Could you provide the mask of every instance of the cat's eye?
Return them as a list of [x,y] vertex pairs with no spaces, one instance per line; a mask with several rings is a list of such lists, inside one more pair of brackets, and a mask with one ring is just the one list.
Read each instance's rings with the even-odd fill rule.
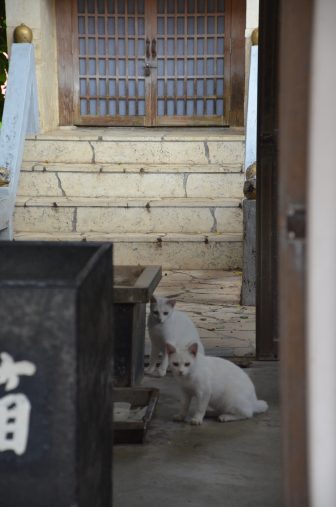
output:
[[184,366],[189,367],[190,366],[190,362],[188,362],[184,364]]
[[173,366],[178,367],[179,365],[179,363],[175,362],[173,362]]
[[160,314],[159,313],[159,311],[154,311],[153,313],[156,315]]
[[163,312],[164,315],[168,315],[168,312]]

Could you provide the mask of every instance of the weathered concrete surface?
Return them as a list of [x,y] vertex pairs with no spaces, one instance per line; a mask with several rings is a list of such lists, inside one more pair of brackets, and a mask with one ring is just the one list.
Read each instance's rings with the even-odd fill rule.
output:
[[243,205],[243,270],[242,293],[242,304],[245,305],[256,306],[256,200],[243,199]]
[[[241,199],[244,179],[243,172],[224,172],[222,166],[218,164],[209,168],[203,165],[194,166],[190,169],[184,166],[172,167],[168,164],[158,167],[142,167],[143,164],[126,164],[119,167],[99,164],[92,164],[90,173],[86,164],[81,171],[78,164],[60,164],[56,167],[49,164],[42,165],[46,170],[35,169],[31,170],[26,169],[21,171],[20,180],[19,195],[41,197],[39,196],[100,197],[122,197],[129,193],[135,198],[148,197],[186,197],[191,198],[208,196],[215,198],[234,198]],[[205,171],[202,173],[194,173],[194,168]]]
[[[175,270],[171,271],[164,271],[162,279],[154,295],[176,298],[177,302],[176,308],[187,313],[198,329],[207,354],[230,358],[235,357],[250,359],[255,356],[256,343],[255,334],[255,308],[251,306],[243,306],[239,305],[242,282],[242,273],[238,271],[208,270]],[[150,351],[149,339],[148,337],[146,350]]]
[[97,163],[101,164],[108,163],[153,163],[216,164],[241,164],[244,156],[244,134],[238,130],[227,133],[219,129],[213,129],[206,131],[202,129],[183,129],[178,132],[174,129],[173,134],[165,129],[155,129],[149,134],[147,129],[127,129],[127,136],[123,130],[107,129],[92,130],[86,129],[62,129],[28,139],[25,146],[24,160],[35,162],[72,163]]
[[234,269],[242,266],[242,233],[243,225],[241,205],[243,183],[244,129],[200,128],[161,128],[155,129],[133,128],[85,128],[65,127],[30,138],[25,145],[24,162],[14,221],[15,239],[48,239],[113,241],[116,263],[121,264],[161,264],[164,269]]
[[149,430],[146,443],[142,445],[114,446],[114,507],[138,507],[142,505],[149,507],[184,507],[188,505],[195,507],[283,507],[281,496],[279,405],[278,392],[278,363],[256,363],[247,371],[255,383],[259,398],[265,399],[270,405],[269,411],[246,421],[222,423],[212,420],[206,420],[201,427],[194,427],[187,424],[172,422],[172,416],[176,413],[179,393],[174,380],[170,375],[162,379],[145,378],[144,385],[159,387],[161,394],[155,417]]
[[[166,234],[110,233],[84,233],[59,231],[55,213],[55,220],[50,223],[50,232],[45,233],[35,232],[16,232],[15,239],[25,241],[33,240],[68,241],[112,241],[114,245],[114,255],[115,263],[122,265],[138,264],[145,265],[160,264],[165,269],[183,269],[202,270],[207,269],[214,270],[223,269],[230,270],[242,267],[242,239],[240,234],[221,234],[217,233],[205,234],[182,234],[170,233]],[[62,218],[69,231],[75,228],[77,217],[65,214]],[[30,220],[29,212],[25,220]],[[41,220],[46,220],[42,213]]]
[[76,227],[72,232],[152,233],[240,233],[242,228],[242,213],[239,200],[233,199],[197,199],[181,198],[177,199],[161,198],[144,199],[128,198],[104,198],[84,197],[80,198],[54,197],[18,197],[16,201],[15,220],[15,232],[46,232],[54,229],[47,229],[45,221],[41,221],[41,215],[45,220],[57,223],[57,231],[71,232],[68,226],[67,218],[70,212],[76,219]]

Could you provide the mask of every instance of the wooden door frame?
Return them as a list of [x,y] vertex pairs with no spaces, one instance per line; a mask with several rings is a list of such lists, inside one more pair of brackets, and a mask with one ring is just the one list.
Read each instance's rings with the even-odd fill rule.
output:
[[[79,85],[74,64],[73,48],[76,47],[75,12],[75,0],[58,0],[55,4],[56,14],[58,65],[59,103],[59,125],[74,125],[76,114],[74,107],[74,96],[79,93],[78,87]],[[229,91],[224,98],[225,102],[224,107],[229,107],[229,125],[242,127],[244,123],[245,65],[245,36],[246,14],[246,0],[232,0],[230,27],[231,34],[230,51],[230,74],[227,85]],[[106,124],[97,117],[97,124]],[[145,125],[141,117],[138,126]],[[150,92],[150,100],[154,100],[154,94]],[[153,126],[154,121],[150,121],[148,126]],[[200,117],[199,125],[203,124]],[[156,104],[152,110],[156,111]]]
[[279,304],[279,330],[280,342],[283,455],[284,463],[285,503],[286,507],[302,506],[309,507],[308,487],[307,392],[306,303],[305,217],[304,213],[307,201],[310,97],[312,27],[314,0],[281,0],[280,18],[279,143],[279,171],[278,184],[279,196],[278,221],[279,241],[278,245],[279,265],[278,270]]
[[[151,127],[155,125],[157,110],[157,95],[156,90],[157,70],[157,66],[156,66],[151,69],[151,79],[146,79],[145,84],[146,115],[145,118],[145,126]],[[148,3],[150,11],[148,19],[149,21],[149,29],[146,30],[146,34],[152,42],[156,35],[154,32],[154,28],[156,21],[156,11],[155,0],[148,0]],[[157,59],[155,64],[157,65]]]
[[278,70],[279,50],[279,12],[280,0],[261,0],[259,6],[259,51],[258,94],[257,156],[257,176],[258,184],[256,208],[256,218],[257,222],[256,233],[256,266],[257,270],[256,283],[256,359],[271,360],[278,359],[278,335],[277,312],[278,301],[277,290],[277,270],[278,264],[277,241],[277,197],[278,129],[278,84],[279,74]]
[[[277,14],[275,3],[262,0],[260,6],[260,43],[266,38],[271,46],[261,49],[259,103],[258,200],[258,234],[259,248],[258,255],[259,277],[257,291],[257,341],[260,358],[272,358],[274,351],[272,336],[279,336],[280,359],[284,502],[285,507],[309,506],[308,478],[307,393],[306,306],[305,294],[306,276],[305,241],[305,210],[307,194],[309,116],[309,98],[311,75],[310,69],[313,9],[314,0],[279,0],[279,10]],[[269,146],[273,142],[278,148],[278,165],[269,155]],[[279,63],[272,69],[272,60],[277,43],[279,33]],[[262,87],[268,79],[272,84],[273,90],[267,95]],[[272,128],[263,128],[269,123]],[[274,240],[274,230],[278,237]]]

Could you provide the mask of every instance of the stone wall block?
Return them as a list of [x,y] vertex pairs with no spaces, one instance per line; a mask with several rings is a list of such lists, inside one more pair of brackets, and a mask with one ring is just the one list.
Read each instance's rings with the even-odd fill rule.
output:
[[255,306],[256,302],[256,201],[244,199],[243,204],[243,225],[244,229],[243,238],[243,271],[242,294],[242,305],[248,305]]

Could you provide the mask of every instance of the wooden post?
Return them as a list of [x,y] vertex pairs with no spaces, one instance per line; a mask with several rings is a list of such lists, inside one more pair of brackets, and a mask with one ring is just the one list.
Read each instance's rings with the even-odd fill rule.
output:
[[257,230],[257,286],[256,309],[256,351],[258,359],[276,359],[278,354],[277,291],[277,189],[278,111],[278,33],[279,27],[278,12],[279,6],[278,1],[261,0],[259,11],[260,20],[259,27],[259,66],[258,89],[258,121],[257,144],[257,208],[256,212]]
[[287,507],[309,507],[307,459],[307,417],[306,320],[306,257],[305,234],[305,211],[307,191],[307,167],[309,143],[309,95],[311,76],[310,68],[312,32],[313,0],[281,0],[280,7],[279,124],[278,209],[277,228],[279,232],[278,260],[279,328],[280,343],[282,430],[283,451],[284,503]]

